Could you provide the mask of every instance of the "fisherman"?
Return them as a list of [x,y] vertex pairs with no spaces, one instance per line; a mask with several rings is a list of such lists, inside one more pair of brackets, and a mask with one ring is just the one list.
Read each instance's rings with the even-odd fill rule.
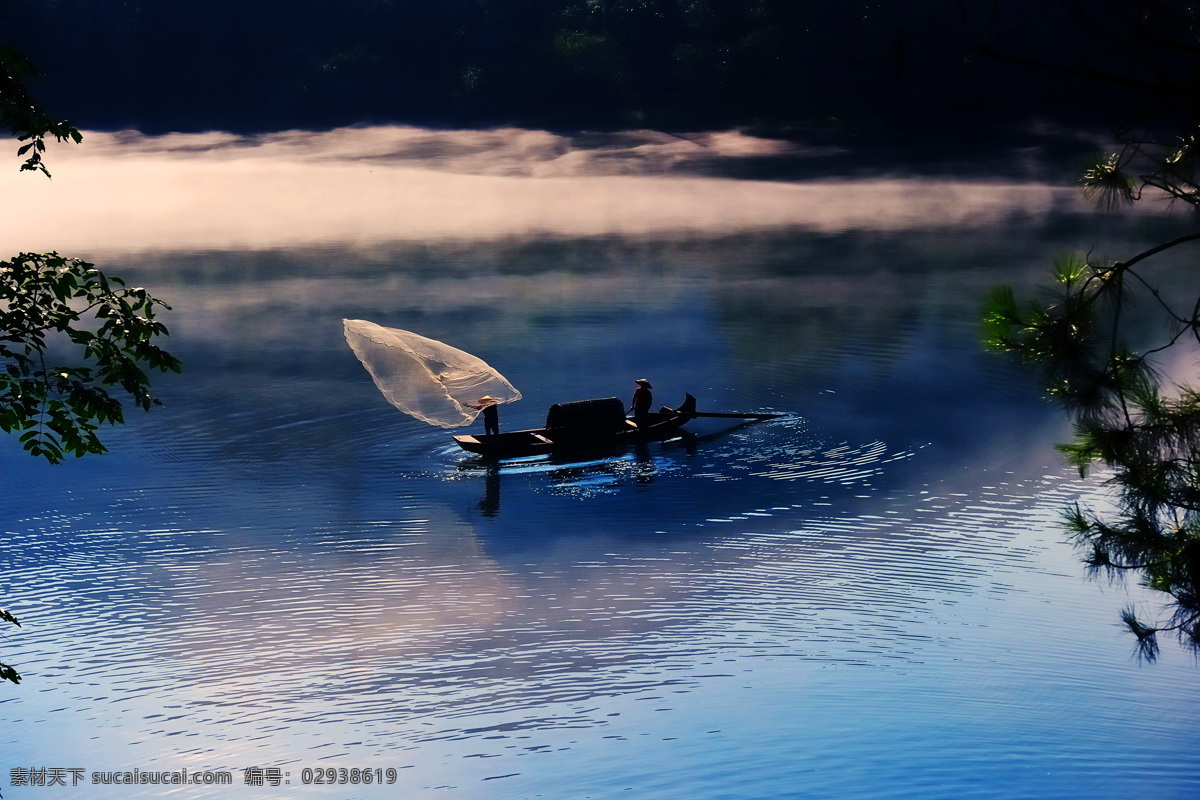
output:
[[498,415],[498,410],[499,400],[487,394],[475,403],[467,403],[469,407],[481,410],[484,422],[485,434],[499,434]]
[[637,385],[633,393],[630,410],[634,416],[634,421],[640,428],[648,424],[648,417],[652,403],[651,383],[645,378],[634,381]]

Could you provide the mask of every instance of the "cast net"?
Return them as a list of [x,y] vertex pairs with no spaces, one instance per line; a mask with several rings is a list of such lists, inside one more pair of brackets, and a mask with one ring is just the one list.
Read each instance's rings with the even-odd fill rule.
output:
[[521,399],[522,395],[503,376],[481,359],[443,343],[408,331],[383,327],[367,321],[345,319],[343,323],[346,340],[387,400],[398,409],[432,425],[449,428],[465,425],[475,420],[481,410],[469,406],[488,396],[501,404]]

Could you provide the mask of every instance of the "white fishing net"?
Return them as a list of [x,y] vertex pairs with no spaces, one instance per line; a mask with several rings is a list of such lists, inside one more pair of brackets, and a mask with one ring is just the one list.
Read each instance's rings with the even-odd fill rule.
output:
[[503,376],[481,359],[443,343],[408,331],[383,327],[368,321],[347,319],[343,321],[346,340],[387,400],[398,409],[432,425],[449,428],[465,425],[475,420],[481,410],[468,406],[488,395],[500,404],[520,400],[522,395]]

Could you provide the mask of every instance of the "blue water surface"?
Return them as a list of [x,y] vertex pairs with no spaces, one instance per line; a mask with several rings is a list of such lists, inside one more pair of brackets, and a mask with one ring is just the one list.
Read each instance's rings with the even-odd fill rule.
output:
[[[293,250],[105,253],[105,267],[145,284],[172,303],[170,345],[186,372],[159,381],[164,406],[106,434],[111,453],[51,468],[1,440],[4,603],[23,620],[0,644],[25,681],[0,692],[5,766],[232,770],[235,787],[91,786],[52,790],[84,797],[590,798],[1192,798],[1200,796],[1197,663],[1169,641],[1158,664],[1139,665],[1118,613],[1129,602],[1152,612],[1160,601],[1137,587],[1089,580],[1061,528],[1061,511],[1076,500],[1103,505],[1103,485],[1068,471],[1053,448],[1070,430],[1025,370],[978,347],[981,298],[998,281],[1033,287],[1058,251],[1100,243],[1119,253],[1162,238],[1149,221],[1064,212],[1039,219],[1002,215],[975,224],[833,234],[791,229],[708,236],[529,238],[361,249],[334,244]],[[344,316],[414,330],[482,356],[526,394],[500,414],[504,428],[538,426],[551,402],[631,393],[634,377],[650,377],[658,402],[676,405],[690,391],[704,410],[780,410],[785,418],[755,425],[698,421],[697,437],[583,458],[486,463],[456,449],[448,436],[389,407],[341,338]],[[396,768],[396,785],[303,786],[303,768]],[[256,765],[284,770],[286,787],[245,787],[242,769]],[[5,798],[53,791],[8,786]]]

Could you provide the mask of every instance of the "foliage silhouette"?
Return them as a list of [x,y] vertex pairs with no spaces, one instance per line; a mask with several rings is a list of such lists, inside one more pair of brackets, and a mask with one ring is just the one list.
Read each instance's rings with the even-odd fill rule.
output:
[[47,139],[51,137],[60,142],[68,140],[78,143],[83,139],[80,132],[67,121],[54,118],[43,111],[30,95],[26,83],[28,78],[41,76],[40,71],[22,54],[12,48],[0,46],[0,125],[7,129],[21,142],[28,142],[18,147],[18,156],[24,156],[25,160],[20,167],[22,171],[39,171],[49,178],[50,174],[43,160]]
[[[168,334],[165,326],[155,318],[155,306],[170,308],[140,287],[127,287],[119,277],[107,277],[90,263],[57,255],[23,253],[0,264],[0,362],[0,430],[17,433],[25,451],[59,464],[66,454],[104,453],[106,449],[96,434],[100,424],[124,422],[122,403],[108,392],[108,387],[120,387],[144,410],[157,402],[149,392],[149,379],[140,365],[162,372],[180,370],[180,362],[153,343],[155,337]],[[81,349],[86,366],[46,366],[48,335],[59,334]],[[91,314],[100,323],[94,332],[81,324]]]
[[[1138,573],[1144,586],[1171,596],[1164,611],[1149,622],[1127,607],[1120,616],[1136,640],[1138,657],[1152,661],[1159,655],[1158,633],[1173,633],[1188,650],[1200,655],[1200,392],[1189,386],[1175,386],[1157,369],[1165,355],[1200,343],[1200,295],[1183,311],[1156,286],[1150,270],[1159,255],[1200,241],[1200,233],[1192,231],[1118,262],[1103,262],[1078,254],[1058,261],[1049,297],[1020,305],[1009,288],[999,287],[989,298],[984,311],[985,344],[998,351],[1012,353],[1041,369],[1049,395],[1065,408],[1075,421],[1074,441],[1058,447],[1083,476],[1097,463],[1105,466],[1115,508],[1099,512],[1075,506],[1066,513],[1066,526],[1091,572],[1112,577]],[[1200,46],[1200,11],[1177,0],[1146,0],[1134,14],[1106,3],[1103,17],[1072,1],[1063,3],[1096,38],[1099,50],[1114,49],[1126,59],[1127,70],[1119,72],[1010,55],[988,44],[980,51],[1008,63],[1066,71],[1113,90],[1109,111],[1122,113],[1112,132],[1117,150],[1099,155],[1081,175],[1082,193],[1111,210],[1162,198],[1191,208],[1193,226],[1200,214]],[[1138,300],[1161,318],[1165,338],[1134,349],[1128,345],[1130,310]],[[1182,354],[1194,363],[1196,353]]]
[[[181,363],[152,342],[168,330],[155,316],[156,307],[167,307],[141,287],[128,287],[120,278],[106,276],[88,262],[52,254],[23,253],[0,263],[0,430],[17,435],[26,452],[59,464],[66,456],[106,452],[97,434],[100,425],[124,422],[122,403],[108,389],[120,386],[144,410],[158,402],[149,393],[149,380],[142,368],[179,372]],[[32,97],[25,82],[39,72],[20,52],[0,46],[0,124],[22,143],[17,152],[23,159],[20,171],[36,171],[51,177],[43,158],[47,140],[81,142],[81,135],[74,126],[45,112]],[[67,342],[82,349],[82,359],[73,366],[47,366],[46,355]],[[0,679],[18,683],[21,677],[13,667],[0,663]],[[0,620],[20,624],[10,612],[0,609]]]
[[[0,680],[7,680],[16,683],[20,683],[21,677],[14,668],[6,664],[0,663]],[[0,608],[0,620],[11,623],[20,627],[20,623],[17,618],[5,609]]]

